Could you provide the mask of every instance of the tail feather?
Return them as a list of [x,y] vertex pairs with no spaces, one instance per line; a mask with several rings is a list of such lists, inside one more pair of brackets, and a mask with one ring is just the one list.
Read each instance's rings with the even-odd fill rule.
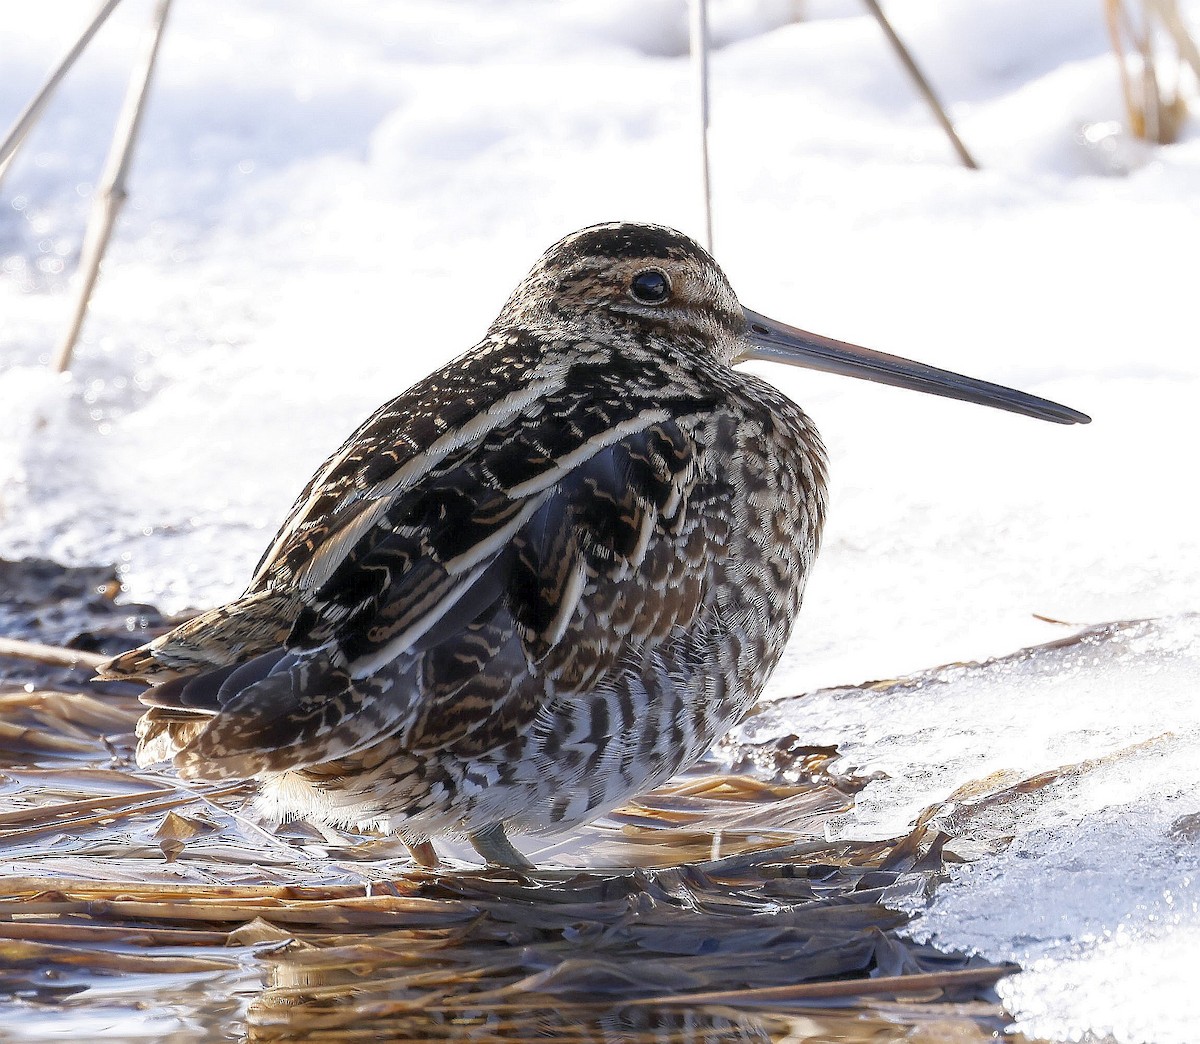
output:
[[344,666],[332,662],[328,650],[318,650],[300,657],[275,656],[276,670],[229,694],[228,699],[217,698],[208,706],[185,705],[186,689],[197,680],[175,679],[148,692],[150,707],[137,724],[139,766],[171,761],[183,779],[242,779],[308,767],[346,757],[403,727],[411,717],[410,701],[403,697],[410,691],[392,674],[354,683]]
[[299,610],[294,596],[274,591],[253,594],[199,615],[143,646],[110,659],[97,668],[96,680],[129,680],[154,684],[234,665],[283,645]]

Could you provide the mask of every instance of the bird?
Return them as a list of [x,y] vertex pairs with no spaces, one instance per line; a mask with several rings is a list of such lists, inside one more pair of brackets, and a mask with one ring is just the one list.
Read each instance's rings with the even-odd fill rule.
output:
[[399,835],[421,865],[439,865],[434,839],[467,837],[485,863],[520,870],[533,866],[511,837],[567,834],[696,762],[756,701],[789,640],[827,514],[827,455],[815,426],[798,404],[738,363],[769,360],[883,382],[1066,424],[1089,422],[1087,415],[1032,395],[810,333],[743,308],[718,263],[694,239],[663,225],[611,221],[576,231],[550,247],[515,289],[480,342],[378,409],[316,471],[267,548],[243,594],[100,666],[98,679],[142,682],[147,709],[137,725],[139,765],[170,761],[186,780],[255,779],[262,811],[276,818]]

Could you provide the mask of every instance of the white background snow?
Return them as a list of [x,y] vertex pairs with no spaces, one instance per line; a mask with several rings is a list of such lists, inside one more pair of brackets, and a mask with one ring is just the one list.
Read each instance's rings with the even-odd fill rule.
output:
[[[203,607],[235,593],[311,469],[377,404],[473,343],[538,253],[574,227],[616,218],[659,221],[698,235],[702,228],[683,0],[177,1],[124,212],[70,378],[51,377],[45,365],[67,318],[69,280],[114,117],[150,15],[149,0],[127,0],[60,92],[0,191],[0,552],[122,564],[132,597]],[[833,502],[826,542],[776,694],[996,655],[1068,632],[1033,615],[1079,624],[1200,610],[1200,532],[1196,509],[1200,130],[1194,116],[1177,145],[1152,149],[1110,130],[1124,115],[1100,0],[891,0],[886,8],[938,88],[983,170],[963,170],[862,7],[852,0],[713,0],[713,148],[716,253],[745,304],[789,323],[1033,391],[1093,414],[1089,428],[1067,428],[854,381],[760,365],[817,419],[832,454]],[[811,703],[805,728],[892,772],[846,831],[902,831],[914,811],[1001,764],[1024,775],[1168,736],[1070,787],[1044,792],[1007,826],[1013,845],[964,869],[923,921],[940,940],[1021,961],[1029,970],[1003,987],[1023,1030],[1056,1038],[1111,1034],[1121,1041],[1194,1041],[1191,976],[1200,929],[1197,840],[1170,831],[1174,814],[1199,813],[1196,627],[1185,621],[1131,666],[1100,655],[1057,683],[1018,673],[961,703],[926,692],[891,729],[892,708]],[[0,128],[15,117],[92,12],[93,0],[6,6],[0,18]]]

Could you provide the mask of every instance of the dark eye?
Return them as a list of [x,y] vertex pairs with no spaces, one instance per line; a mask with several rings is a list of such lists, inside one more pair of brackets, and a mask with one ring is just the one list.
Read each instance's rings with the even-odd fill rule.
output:
[[652,269],[638,273],[632,280],[630,286],[631,296],[637,301],[644,304],[655,305],[665,302],[670,295],[671,289],[666,275],[660,271]]

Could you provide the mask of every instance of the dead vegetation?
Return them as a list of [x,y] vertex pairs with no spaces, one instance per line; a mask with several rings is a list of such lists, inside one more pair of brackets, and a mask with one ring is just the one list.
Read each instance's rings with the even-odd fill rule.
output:
[[1105,0],[1105,12],[1110,37],[1116,57],[1129,128],[1136,136],[1157,144],[1175,143],[1188,116],[1188,102],[1184,87],[1185,69],[1190,69],[1196,83],[1200,83],[1200,49],[1177,0]]
[[[275,834],[244,809],[249,786],[189,787],[130,767],[135,698],[19,689],[1,693],[0,877],[0,987],[29,1012],[123,1007],[135,1023],[146,1005],[196,1033],[171,1039],[210,1039],[195,1028],[217,1009],[228,1039],[345,1041],[378,1039],[761,1040],[827,1038],[868,1040],[896,1021],[972,1028],[965,1040],[986,1040],[999,1013],[989,987],[1011,969],[908,941],[899,932],[908,917],[887,905],[889,894],[932,889],[942,868],[942,836],[923,825],[899,842],[826,842],[822,824],[851,805],[854,781],[839,785],[829,752],[815,759],[803,784],[697,771],[590,828],[574,845],[547,849],[538,859],[603,869],[548,868],[526,875],[461,867],[436,873],[411,867],[388,838],[327,837],[299,823]],[[135,977],[146,987],[133,995],[118,985]]]
[[[903,932],[910,917],[897,906],[919,907],[954,862],[970,857],[973,824],[1056,781],[1090,772],[1091,762],[1071,765],[1028,779],[1005,776],[978,780],[926,811],[906,837],[877,841],[827,840],[830,818],[844,815],[869,779],[845,768],[835,748],[805,746],[795,737],[725,748],[729,774],[712,762],[535,856],[544,869],[524,874],[455,863],[437,872],[414,867],[391,838],[331,835],[301,823],[274,829],[254,817],[251,785],[194,786],[132,767],[132,727],[141,709],[134,692],[42,689],[9,681],[0,694],[0,1000],[13,1010],[27,1041],[52,1014],[100,1018],[118,1039],[350,1042],[375,1039],[624,1041],[857,1040],[985,1041],[1008,1025],[991,986],[1015,969],[915,942]],[[1144,625],[1131,623],[1065,640],[1094,643]],[[932,675],[866,685],[864,690],[937,683]],[[24,661],[29,678],[64,668]],[[86,671],[76,671],[74,688],[87,689]]]

